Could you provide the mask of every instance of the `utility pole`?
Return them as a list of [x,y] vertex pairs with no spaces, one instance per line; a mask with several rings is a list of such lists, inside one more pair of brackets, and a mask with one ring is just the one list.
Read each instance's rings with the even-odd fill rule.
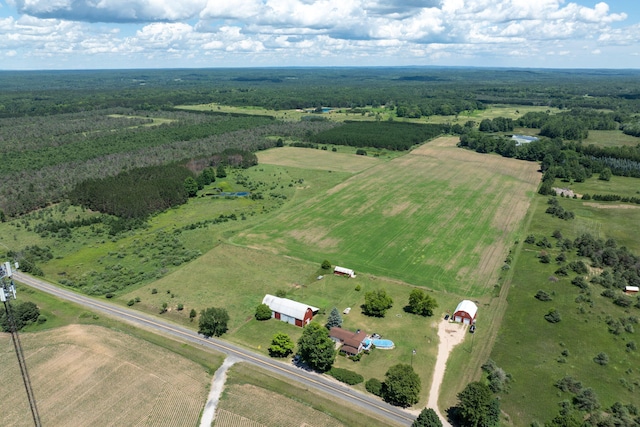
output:
[[41,423],[37,409],[35,397],[32,389],[22,348],[19,338],[17,327],[10,303],[10,299],[16,299],[16,294],[15,285],[12,279],[12,272],[10,262],[6,262],[0,266],[0,301],[3,302],[10,331],[14,347],[28,398],[35,427],[40,427]]

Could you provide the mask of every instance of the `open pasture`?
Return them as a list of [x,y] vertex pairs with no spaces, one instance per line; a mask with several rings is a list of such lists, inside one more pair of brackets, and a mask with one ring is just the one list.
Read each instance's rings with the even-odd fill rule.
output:
[[[603,195],[608,194],[616,194],[625,197],[640,197],[640,186],[637,178],[618,176],[612,176],[609,181],[599,180],[597,174],[583,182],[571,182],[573,183],[556,182],[555,187],[571,188],[577,195],[589,194],[593,196],[595,194]],[[618,202],[609,202],[604,205],[621,204]],[[625,205],[629,205],[627,202]]]
[[[640,362],[639,351],[627,351],[627,342],[639,342],[637,325],[618,334],[611,333],[605,321],[609,316],[616,319],[640,316],[640,309],[632,307],[624,308],[615,305],[612,300],[601,295],[605,288],[591,283],[585,291],[570,283],[576,274],[571,272],[568,277],[556,276],[554,272],[561,266],[554,260],[561,250],[555,246],[556,239],[552,237],[553,230],[560,230],[563,236],[571,240],[587,232],[600,239],[614,238],[619,246],[627,246],[632,253],[640,254],[640,246],[634,232],[640,222],[640,209],[609,208],[601,209],[590,203],[572,199],[559,199],[562,206],[576,214],[575,220],[565,221],[546,214],[546,196],[535,196],[540,198],[528,232],[536,236],[536,240],[546,237],[554,247],[546,249],[552,260],[550,264],[541,264],[538,258],[541,248],[532,244],[525,244],[513,268],[513,278],[508,297],[509,305],[491,355],[498,365],[513,376],[509,392],[501,395],[502,409],[509,414],[513,425],[528,425],[534,420],[543,423],[554,417],[560,409],[558,403],[574,396],[561,391],[553,385],[567,375],[582,383],[583,387],[593,388],[603,409],[607,409],[615,402],[638,404],[637,389],[640,379],[637,367]],[[547,322],[543,317],[552,308],[559,311],[562,321],[554,324]],[[593,359],[600,351],[609,355],[609,362],[605,367],[595,363]],[[547,292],[553,300],[544,302],[533,297],[540,290]],[[588,281],[599,270],[591,269],[586,276]],[[573,249],[570,260],[577,258]],[[591,262],[583,259],[588,266]]]
[[[379,159],[373,157],[363,156],[356,156],[352,154],[332,152],[327,150],[318,150],[306,148],[290,147],[282,147],[263,151],[257,153],[259,164],[266,164],[299,168],[313,170],[335,171],[352,173],[356,173],[380,163]],[[346,147],[339,147],[344,150]]]
[[625,134],[619,130],[601,131],[603,130],[589,130],[589,134],[587,139],[583,141],[583,144],[588,145],[593,144],[593,145],[609,147],[612,146],[637,146],[640,142],[640,138]]
[[[202,366],[142,340],[98,326],[72,325],[52,330],[22,335],[22,342],[42,425],[72,426],[91,425],[143,425],[173,426],[196,425],[205,402],[210,379]],[[33,426],[24,388],[9,336],[3,333],[0,337],[0,356],[3,361],[3,426]]]
[[485,295],[494,284],[510,243],[519,227],[539,178],[536,164],[473,153],[455,148],[455,138],[443,138],[426,144],[409,154],[372,167],[305,201],[280,212],[271,219],[238,234],[232,242],[316,262],[328,259],[333,263],[371,274],[394,278],[416,285],[452,292],[471,297]]

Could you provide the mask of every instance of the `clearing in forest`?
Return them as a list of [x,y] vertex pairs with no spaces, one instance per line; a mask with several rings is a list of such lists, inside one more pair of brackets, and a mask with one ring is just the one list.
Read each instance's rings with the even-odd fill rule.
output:
[[357,155],[305,148],[291,147],[281,147],[260,152],[257,153],[259,164],[268,164],[306,169],[335,171],[355,173],[380,163],[378,159],[371,157]]
[[501,266],[523,218],[540,178],[537,164],[467,151],[456,147],[457,138],[444,137],[434,140],[404,156],[373,166],[308,200],[283,210],[272,219],[242,233],[234,239],[235,243],[266,249],[272,252],[318,262],[328,258],[334,264],[345,265],[360,272],[399,279],[412,284],[472,296],[483,296],[496,282]]
[[[98,326],[72,325],[42,332],[21,334],[21,339],[42,425],[74,426],[89,425],[144,425],[167,426],[196,425],[207,395],[207,387],[210,379],[203,368],[195,363],[145,341]],[[33,424],[17,361],[8,335],[3,333],[0,337],[0,357],[3,362],[3,426],[28,426]]]

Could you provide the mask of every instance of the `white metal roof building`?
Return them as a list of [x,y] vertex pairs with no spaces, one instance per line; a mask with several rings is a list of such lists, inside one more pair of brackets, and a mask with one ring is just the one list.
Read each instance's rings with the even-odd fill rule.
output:
[[303,327],[310,322],[314,314],[318,312],[319,308],[311,306],[288,299],[266,294],[261,303],[268,305],[272,312],[272,317],[288,323]]
[[357,277],[356,276],[354,270],[338,266],[335,266],[334,270],[334,274],[344,275],[353,278]]
[[453,319],[455,322],[459,322],[467,324],[471,324],[475,322],[478,307],[475,303],[469,300],[462,300],[458,305],[455,310],[453,315]]

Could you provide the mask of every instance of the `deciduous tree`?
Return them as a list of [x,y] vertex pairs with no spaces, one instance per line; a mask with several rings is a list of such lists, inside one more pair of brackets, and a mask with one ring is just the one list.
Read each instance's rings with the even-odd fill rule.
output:
[[329,371],[335,359],[336,354],[334,341],[329,338],[328,330],[317,323],[313,322],[305,327],[302,335],[298,342],[298,349],[297,353],[303,362],[307,363],[311,368],[321,372]]
[[388,309],[392,307],[393,301],[391,297],[387,295],[384,290],[378,290],[365,293],[365,302],[362,306],[363,312],[365,315],[377,317],[383,317]]
[[229,320],[229,316],[225,308],[220,308],[212,307],[201,311],[199,322],[199,330],[198,332],[207,337],[216,336],[220,336],[228,330],[227,324]]
[[424,316],[433,316],[433,311],[438,305],[435,299],[431,296],[427,294],[421,289],[415,289],[411,291],[409,298],[408,311],[412,313],[417,314]]
[[442,423],[438,416],[432,408],[424,408],[419,415],[415,421],[413,422],[411,427],[442,427]]
[[291,338],[287,334],[283,333],[278,333],[273,336],[271,344],[268,350],[270,355],[273,357],[286,357],[293,353],[295,345]]
[[382,392],[384,400],[389,403],[396,406],[407,407],[412,405],[418,402],[419,395],[421,387],[421,383],[420,378],[410,365],[404,364],[399,364],[390,367],[386,374]]
[[499,418],[499,402],[493,395],[489,387],[485,384],[481,382],[472,382],[467,385],[463,391],[458,394],[459,403],[458,407],[462,425],[476,427],[480,426],[489,427],[497,425]]

